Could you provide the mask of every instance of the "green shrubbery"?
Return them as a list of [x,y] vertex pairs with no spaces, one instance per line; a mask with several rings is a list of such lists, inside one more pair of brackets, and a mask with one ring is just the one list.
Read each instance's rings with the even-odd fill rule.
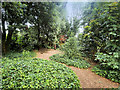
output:
[[102,53],[97,53],[96,56],[96,60],[99,61],[100,65],[99,65],[95,67],[94,67],[92,71],[95,72],[97,73],[95,74],[98,74],[109,79],[113,81],[118,82],[120,83],[120,64],[119,57],[117,52],[116,52],[114,53],[112,54],[114,55],[110,55]]
[[105,69],[102,67],[100,66],[102,65],[98,65],[94,67],[93,67],[92,71],[99,75],[109,79],[115,82],[116,82],[120,83],[120,71],[112,70]]
[[80,68],[86,68],[90,67],[90,64],[86,61],[84,59],[82,56],[83,56],[80,51],[81,47],[80,49],[81,46],[79,46],[79,43],[76,37],[70,37],[61,48],[61,50],[65,53],[63,54],[65,55],[61,56],[57,54],[50,57],[50,59],[58,62],[65,63],[66,65],[73,66]]
[[32,55],[34,55],[29,52],[24,51],[24,52],[16,54],[14,52],[15,56],[12,54],[8,55],[8,57],[3,57],[2,64],[2,76],[3,74],[2,80],[2,84],[3,88],[80,88],[79,81],[77,77],[74,72],[70,69],[66,67],[66,66],[53,61],[49,61],[41,59],[34,58],[33,60]]
[[18,58],[16,59],[21,58],[30,58],[35,56],[37,54],[34,52],[32,52],[24,50],[23,52],[10,52],[3,56],[8,58],[11,59]]
[[73,58],[75,59],[70,59],[64,55],[62,56],[58,55],[60,54],[56,54],[52,56],[51,55],[50,59],[55,61],[63,63],[67,65],[76,67],[81,68],[86,68],[90,67],[90,64],[86,61],[81,58],[82,59],[77,59]]
[[86,55],[87,56],[91,58],[91,60],[95,60],[96,59],[99,65],[99,66],[93,68],[93,71],[100,75],[112,80],[112,81],[119,82],[120,84],[120,24],[119,26],[120,21],[119,16],[120,18],[120,12],[119,10],[120,6],[120,2],[109,2],[111,3],[106,2],[104,3],[93,3],[89,4],[86,11],[84,11],[83,19],[84,18],[82,25],[83,23],[84,27],[85,25],[83,34],[82,39],[82,41],[85,48],[84,47],[84,51]]
[[68,42],[64,42],[66,43],[62,46],[61,50],[65,52],[64,53],[67,57],[71,59],[76,58],[80,58],[81,57],[81,53],[79,52],[78,41],[76,37],[71,37],[66,41]]

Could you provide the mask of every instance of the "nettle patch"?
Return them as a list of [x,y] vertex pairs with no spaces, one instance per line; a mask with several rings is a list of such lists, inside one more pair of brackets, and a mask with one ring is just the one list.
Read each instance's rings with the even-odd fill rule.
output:
[[90,64],[86,61],[81,58],[82,59],[78,59],[72,58],[74,59],[69,59],[67,56],[63,55],[56,54],[52,56],[51,55],[50,59],[58,62],[63,63],[67,65],[76,67],[81,68],[89,68],[90,66]]
[[58,63],[54,61],[49,61],[41,59],[36,58],[32,59],[22,58],[16,58],[12,59],[5,57],[4,57],[2,61],[2,76],[3,74],[2,80],[2,84],[3,88],[80,88],[80,83],[76,75],[72,70],[68,68],[64,65]]

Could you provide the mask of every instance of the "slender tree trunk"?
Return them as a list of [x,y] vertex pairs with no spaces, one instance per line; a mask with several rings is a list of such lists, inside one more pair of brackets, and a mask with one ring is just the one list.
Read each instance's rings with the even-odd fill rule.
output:
[[[7,39],[5,45],[6,43],[6,47],[7,53],[9,51],[10,43],[12,39],[12,36],[14,31],[15,30],[12,29],[8,30],[8,32]],[[12,25],[12,23],[9,24]],[[14,29],[15,29],[15,28],[14,27]]]
[[46,38],[47,45],[49,45],[48,42],[48,37],[49,39],[48,33],[46,33],[47,39]]
[[56,44],[54,44],[54,50],[56,50]]
[[38,26],[38,37],[37,35],[38,39],[38,43],[37,41],[38,48],[38,52],[40,48],[40,43],[39,45],[40,41],[40,32],[39,23]]
[[6,21],[2,20],[2,32],[3,30],[2,35],[2,49],[3,53],[6,53],[6,49],[5,44],[6,36],[5,23],[5,22]]
[[56,46],[57,40],[57,36],[55,36],[54,46],[54,50],[56,50]]
[[2,55],[2,32],[0,28],[0,59]]

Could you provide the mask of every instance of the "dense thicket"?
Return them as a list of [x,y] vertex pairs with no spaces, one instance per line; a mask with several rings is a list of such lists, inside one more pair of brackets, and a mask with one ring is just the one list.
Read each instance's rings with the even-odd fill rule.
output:
[[[85,21],[82,23],[85,23],[84,38],[85,39],[84,42],[88,44],[85,44],[86,50],[90,52],[89,54],[93,54],[94,56],[94,52],[95,52],[99,51],[104,53],[109,54],[109,52],[115,52],[120,51],[119,45],[120,41],[119,42],[120,37],[119,34],[120,36],[119,30],[120,26],[119,28],[120,19],[119,21],[120,13],[119,11],[120,3],[115,2],[113,3],[93,3],[89,5],[91,5],[88,10],[84,13],[85,15],[83,20]],[[90,47],[92,48],[89,48]]]
[[[93,60],[95,60],[99,62],[100,63],[99,70],[98,72],[98,68],[94,70],[98,73],[98,74],[103,76],[112,80],[120,83],[120,63],[120,43],[120,24],[119,26],[120,20],[120,2],[105,3],[94,3],[96,2],[89,4],[86,11],[84,13],[83,19],[83,23],[81,23],[85,26],[84,29],[85,29],[83,35],[82,40],[83,44],[81,44],[85,47],[84,50],[83,50],[86,55],[87,56],[88,56]],[[101,71],[102,70],[104,71]]]

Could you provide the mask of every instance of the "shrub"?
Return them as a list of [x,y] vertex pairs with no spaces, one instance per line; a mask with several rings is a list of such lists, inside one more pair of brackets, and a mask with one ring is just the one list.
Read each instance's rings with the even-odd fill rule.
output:
[[101,76],[111,80],[112,81],[120,83],[120,71],[114,70],[105,69],[99,65],[98,65],[94,67],[93,67],[92,71]]
[[65,55],[61,56],[57,54],[50,57],[50,59],[58,62],[65,63],[67,65],[76,67],[81,68],[86,68],[90,67],[90,64],[86,61],[84,60],[83,55],[84,57],[83,53],[80,52],[81,49],[82,51],[82,46],[78,44],[80,44],[80,41],[77,41],[80,39],[76,40],[78,39],[75,37],[70,37],[67,41],[66,43],[65,41],[65,44],[61,46],[61,50],[64,51],[64,54]]
[[4,57],[6,57],[10,59],[19,58],[31,58],[37,55],[36,54],[35,52],[32,52],[24,50],[21,52],[10,52],[3,56]]
[[77,38],[75,37],[70,37],[64,45],[63,45],[61,50],[63,50],[65,54],[68,58],[73,58],[71,59],[75,58],[79,58],[81,55],[81,53],[79,51]]
[[67,65],[76,67],[81,68],[86,68],[90,67],[90,64],[82,58],[80,59],[74,59],[76,58],[72,59],[69,59],[67,56],[63,55],[60,56],[59,54],[56,54],[52,56],[51,55],[50,59],[55,61],[63,63]]
[[97,73],[95,74],[98,74],[109,79],[113,81],[118,82],[120,83],[120,65],[119,56],[117,52],[113,52],[115,53],[108,53],[112,55],[110,55],[102,53],[97,53],[96,55],[96,59],[95,60],[99,61],[100,65],[95,67],[94,67],[92,71],[95,72]]
[[[28,52],[24,52],[20,54],[20,53],[13,55],[14,54],[10,54],[14,56],[3,57],[2,64],[2,76],[3,74],[2,80],[2,84],[3,88],[36,88],[80,88],[79,81],[75,73],[70,69],[66,67],[66,66],[53,61],[51,61],[40,59],[34,58],[34,59],[29,55],[28,54]],[[24,56],[26,56],[27,54],[27,57]]]

